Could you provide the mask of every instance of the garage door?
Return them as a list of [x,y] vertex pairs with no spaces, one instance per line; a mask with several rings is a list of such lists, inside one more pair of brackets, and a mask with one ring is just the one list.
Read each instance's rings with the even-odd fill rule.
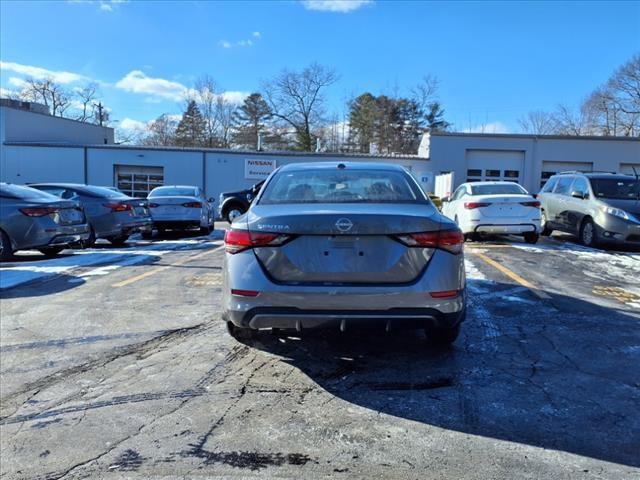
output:
[[503,180],[521,183],[523,179],[524,169],[524,151],[489,150],[466,150],[466,167],[467,165],[466,178],[466,182],[481,181],[492,181]]
[[115,186],[124,193],[130,196],[142,198],[146,198],[149,192],[155,187],[163,185],[164,181],[163,167],[140,166],[122,165],[115,165]]
[[621,162],[619,172],[625,174],[634,175],[634,167],[636,172],[640,175],[640,163],[633,164],[631,163],[622,163]]
[[542,188],[548,179],[556,173],[564,171],[572,171],[589,172],[593,170],[593,163],[587,162],[567,162],[547,161],[543,161],[540,183],[540,187]]

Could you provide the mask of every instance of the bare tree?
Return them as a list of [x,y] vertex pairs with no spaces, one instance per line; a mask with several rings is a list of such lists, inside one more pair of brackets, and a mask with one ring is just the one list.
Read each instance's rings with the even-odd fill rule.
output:
[[290,126],[295,131],[297,148],[307,151],[312,151],[315,146],[313,131],[322,125],[325,112],[325,104],[324,91],[337,81],[338,76],[333,70],[316,63],[313,63],[299,72],[285,70],[273,79],[263,84],[263,96],[267,101],[272,111],[273,117]]
[[437,94],[440,83],[439,79],[435,76],[431,75],[425,75],[420,83],[411,90],[411,97],[423,111],[428,111],[430,107],[437,99]]
[[524,133],[540,135],[547,135],[557,133],[557,125],[553,114],[540,110],[529,111],[523,118],[518,119],[521,129]]
[[216,83],[213,78],[207,75],[204,75],[195,82],[193,91],[191,92],[189,100],[195,100],[205,123],[205,137],[204,142],[206,147],[214,147],[220,145],[219,131],[220,127],[219,120],[220,116],[218,110],[220,106],[218,102],[219,95],[216,92]]
[[233,103],[225,99],[223,95],[218,95],[216,101],[216,113],[215,115],[218,126],[218,145],[223,148],[231,148],[232,133],[232,129],[234,122],[234,113],[236,112],[237,106]]
[[175,145],[175,134],[178,122],[175,118],[167,114],[163,114],[148,125],[148,130],[146,136],[139,142],[144,145],[155,146],[170,146]]
[[51,114],[55,116],[62,116],[71,104],[71,94],[60,85],[56,83],[50,78],[46,78],[41,80],[37,80],[33,78],[27,78],[23,87],[20,93],[20,98],[27,101],[42,103],[50,108]]
[[97,83],[93,82],[78,88],[75,91],[75,95],[77,99],[77,109],[79,112],[75,119],[84,122],[96,120],[97,115],[96,108],[96,103],[98,100],[98,87]]

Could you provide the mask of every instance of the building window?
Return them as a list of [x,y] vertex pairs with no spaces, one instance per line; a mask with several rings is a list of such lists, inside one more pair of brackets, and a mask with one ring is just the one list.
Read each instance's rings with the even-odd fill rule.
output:
[[164,178],[163,167],[129,166],[131,165],[115,165],[115,182],[118,189],[129,196],[140,198],[146,198],[150,191],[159,186],[164,185]]
[[480,169],[468,169],[467,172],[467,176],[472,177],[481,177],[482,175],[482,170]]
[[489,169],[485,171],[485,176],[487,177],[496,178],[500,177],[500,170],[489,170]]
[[519,171],[515,170],[506,170],[505,169],[504,174],[505,179],[509,179],[513,178],[518,179],[520,175],[519,176]]

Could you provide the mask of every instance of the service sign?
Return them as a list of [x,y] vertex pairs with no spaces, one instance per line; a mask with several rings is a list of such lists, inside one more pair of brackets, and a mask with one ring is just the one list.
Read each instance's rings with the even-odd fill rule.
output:
[[245,159],[245,179],[251,179],[262,180],[267,178],[276,168],[276,159]]

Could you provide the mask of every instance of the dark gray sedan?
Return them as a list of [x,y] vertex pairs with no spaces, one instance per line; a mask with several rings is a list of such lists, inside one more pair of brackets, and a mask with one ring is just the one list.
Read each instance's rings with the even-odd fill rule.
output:
[[115,245],[123,245],[131,234],[140,231],[151,231],[153,223],[148,209],[146,200],[130,197],[120,192],[104,187],[77,184],[59,183],[31,184],[30,186],[64,199],[71,199],[79,201],[83,207],[91,229],[91,236],[87,245],[93,244],[97,238],[103,238]]
[[62,200],[52,195],[28,187],[11,184],[0,183],[0,260],[9,260],[16,250],[37,249],[48,255],[56,254],[67,247],[85,241],[89,238],[90,230],[79,202],[68,200]]

